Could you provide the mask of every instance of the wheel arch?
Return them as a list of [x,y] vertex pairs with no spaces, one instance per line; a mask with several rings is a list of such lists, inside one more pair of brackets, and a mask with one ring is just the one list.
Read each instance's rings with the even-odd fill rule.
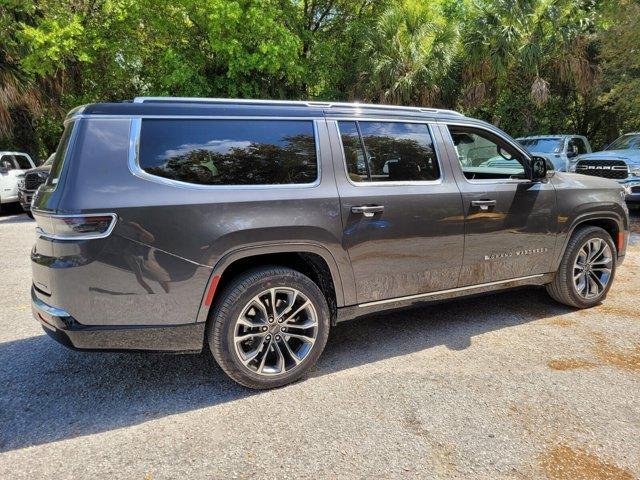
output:
[[331,314],[331,323],[335,324],[337,316],[337,308],[345,305],[343,283],[337,262],[329,250],[323,246],[309,243],[283,243],[243,248],[236,250],[225,255],[218,261],[213,269],[204,292],[197,319],[198,322],[205,322],[219,295],[233,278],[247,270],[258,266],[277,265],[291,268],[311,278],[319,287],[327,299]]
[[564,255],[568,244],[577,229],[587,226],[595,226],[604,229],[611,237],[616,249],[617,256],[620,257],[620,252],[624,251],[626,239],[623,236],[622,240],[619,234],[625,231],[624,220],[614,212],[593,212],[579,216],[572,222],[562,243],[562,247],[558,252],[557,258],[555,260],[555,270],[559,267],[561,260]]

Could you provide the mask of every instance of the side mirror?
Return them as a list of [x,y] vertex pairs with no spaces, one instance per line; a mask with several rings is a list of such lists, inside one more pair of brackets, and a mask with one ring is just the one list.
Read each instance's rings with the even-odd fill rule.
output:
[[567,153],[567,158],[575,158],[578,154],[578,152],[574,150],[569,150]]
[[533,156],[530,162],[530,181],[539,181],[546,178],[547,174],[547,165],[545,157]]

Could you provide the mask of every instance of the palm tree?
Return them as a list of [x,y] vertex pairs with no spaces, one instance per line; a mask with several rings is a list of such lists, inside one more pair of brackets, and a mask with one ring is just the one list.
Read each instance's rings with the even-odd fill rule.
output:
[[438,104],[441,94],[441,84],[449,72],[459,48],[459,34],[458,23],[444,17],[441,2],[425,2],[417,0],[405,0],[389,7],[380,17],[376,23],[366,34],[365,43],[359,62],[359,79],[354,93],[365,100],[396,104],[420,105],[424,106]]
[[0,30],[4,35],[3,43],[0,47],[0,136],[11,136],[13,125],[12,112],[17,109],[25,109],[34,114],[38,113],[40,109],[39,95],[22,69],[15,55],[11,50],[13,44],[6,40],[12,39],[12,33],[19,20],[3,6],[0,10]]
[[587,37],[595,19],[596,10],[580,0],[485,0],[478,3],[477,17],[474,22],[469,22],[464,37],[466,47],[465,66],[462,79],[466,85],[465,104],[470,107],[479,105],[486,97],[493,98],[504,88],[508,88],[513,81],[525,82],[529,85],[531,102],[540,107],[548,100],[550,83],[570,86],[583,94],[593,88],[598,72],[588,54],[588,44]]

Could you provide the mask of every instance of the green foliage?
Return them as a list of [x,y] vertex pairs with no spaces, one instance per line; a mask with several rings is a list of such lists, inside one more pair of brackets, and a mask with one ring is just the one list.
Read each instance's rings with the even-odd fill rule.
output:
[[420,0],[406,0],[391,6],[380,15],[373,27],[366,31],[358,85],[358,92],[367,100],[388,103],[419,105],[438,104],[442,86],[449,74],[453,63],[460,50],[460,27],[457,12],[449,1],[424,2]]
[[619,122],[617,126],[627,130],[640,130],[640,24],[637,20],[640,16],[640,5],[637,1],[629,0],[621,0],[615,8],[611,8],[609,17],[611,24],[602,36],[601,54],[600,58],[604,74],[603,92],[600,100],[609,107],[615,119]]
[[640,13],[638,0],[418,0],[37,0],[4,0],[0,5],[0,143],[45,155],[54,150],[65,112],[81,103],[124,100],[139,95],[156,95],[353,100],[455,108],[496,123],[513,135],[537,133],[572,132],[587,134],[596,144],[604,144],[626,129],[640,129],[640,28],[635,20]]

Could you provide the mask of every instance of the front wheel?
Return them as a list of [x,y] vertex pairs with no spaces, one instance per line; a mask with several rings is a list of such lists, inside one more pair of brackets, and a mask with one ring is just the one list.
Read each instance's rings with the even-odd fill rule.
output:
[[330,315],[326,300],[317,285],[309,278],[297,271],[282,267],[263,267],[246,272],[235,279],[223,291],[212,313],[208,333],[209,346],[218,364],[235,381],[249,388],[262,389],[281,386],[298,380],[314,365],[325,347],[330,327]]
[[616,266],[616,248],[609,234],[601,228],[593,226],[578,229],[570,239],[553,282],[547,285],[547,291],[552,298],[561,303],[578,308],[589,308],[601,302],[606,297],[614,278]]

